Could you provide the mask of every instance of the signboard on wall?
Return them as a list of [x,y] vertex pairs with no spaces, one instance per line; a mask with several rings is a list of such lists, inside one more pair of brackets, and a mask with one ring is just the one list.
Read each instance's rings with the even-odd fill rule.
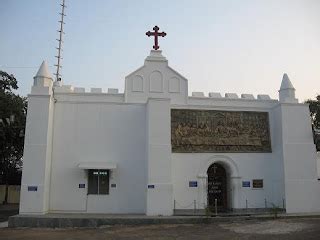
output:
[[37,191],[38,187],[36,186],[28,186],[28,191]]
[[197,181],[189,181],[189,187],[197,187]]
[[242,181],[242,187],[250,187],[250,181]]
[[255,188],[260,189],[258,188],[263,188],[263,179],[253,179],[252,182],[252,187]]
[[202,110],[180,109],[171,109],[171,136],[172,152],[187,152],[271,152],[271,145],[269,125],[269,117],[268,112],[234,111]]

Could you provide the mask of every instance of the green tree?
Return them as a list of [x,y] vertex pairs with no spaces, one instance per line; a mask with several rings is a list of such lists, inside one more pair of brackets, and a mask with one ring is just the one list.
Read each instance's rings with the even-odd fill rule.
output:
[[305,102],[309,103],[310,114],[312,121],[313,126],[318,129],[320,129],[320,96],[319,94],[316,98],[316,100],[312,100],[310,99]]
[[314,138],[317,149],[317,151],[320,151],[320,112],[320,96],[319,94],[316,98],[316,100],[312,100],[310,99],[306,101],[309,105],[311,119],[312,121],[312,125],[314,132]]
[[18,89],[17,79],[14,76],[0,70],[0,181],[6,185],[6,190],[4,203],[7,203],[8,197],[8,186],[11,180],[17,176],[22,166],[22,161],[24,142],[24,133],[26,118],[27,103],[26,99],[13,92]]

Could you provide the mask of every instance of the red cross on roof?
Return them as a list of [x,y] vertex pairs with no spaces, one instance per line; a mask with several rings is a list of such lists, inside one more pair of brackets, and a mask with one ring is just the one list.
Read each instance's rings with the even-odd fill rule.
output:
[[153,36],[154,36],[154,44],[153,49],[158,50],[160,46],[158,44],[158,36],[165,37],[166,35],[166,33],[164,32],[157,32],[159,31],[159,27],[157,26],[156,26],[153,28],[154,32],[149,32],[151,31],[146,32],[146,34],[148,37]]

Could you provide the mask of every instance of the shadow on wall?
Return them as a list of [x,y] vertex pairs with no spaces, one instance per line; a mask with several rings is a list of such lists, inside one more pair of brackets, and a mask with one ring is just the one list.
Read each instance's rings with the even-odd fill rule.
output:
[[316,135],[315,142],[316,145],[316,149],[319,153],[320,151],[320,134],[318,135]]
[[316,149],[319,153],[320,151],[320,129],[318,129],[314,128],[313,131],[314,138],[314,142],[316,146]]

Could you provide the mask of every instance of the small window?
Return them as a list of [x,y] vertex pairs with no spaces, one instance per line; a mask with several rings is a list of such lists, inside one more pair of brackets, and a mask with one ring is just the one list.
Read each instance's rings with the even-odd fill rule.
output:
[[263,187],[263,179],[253,179],[252,182],[252,187],[256,189],[262,189]]
[[88,194],[109,194],[109,176],[110,171],[108,170],[90,170],[92,169],[88,170]]

